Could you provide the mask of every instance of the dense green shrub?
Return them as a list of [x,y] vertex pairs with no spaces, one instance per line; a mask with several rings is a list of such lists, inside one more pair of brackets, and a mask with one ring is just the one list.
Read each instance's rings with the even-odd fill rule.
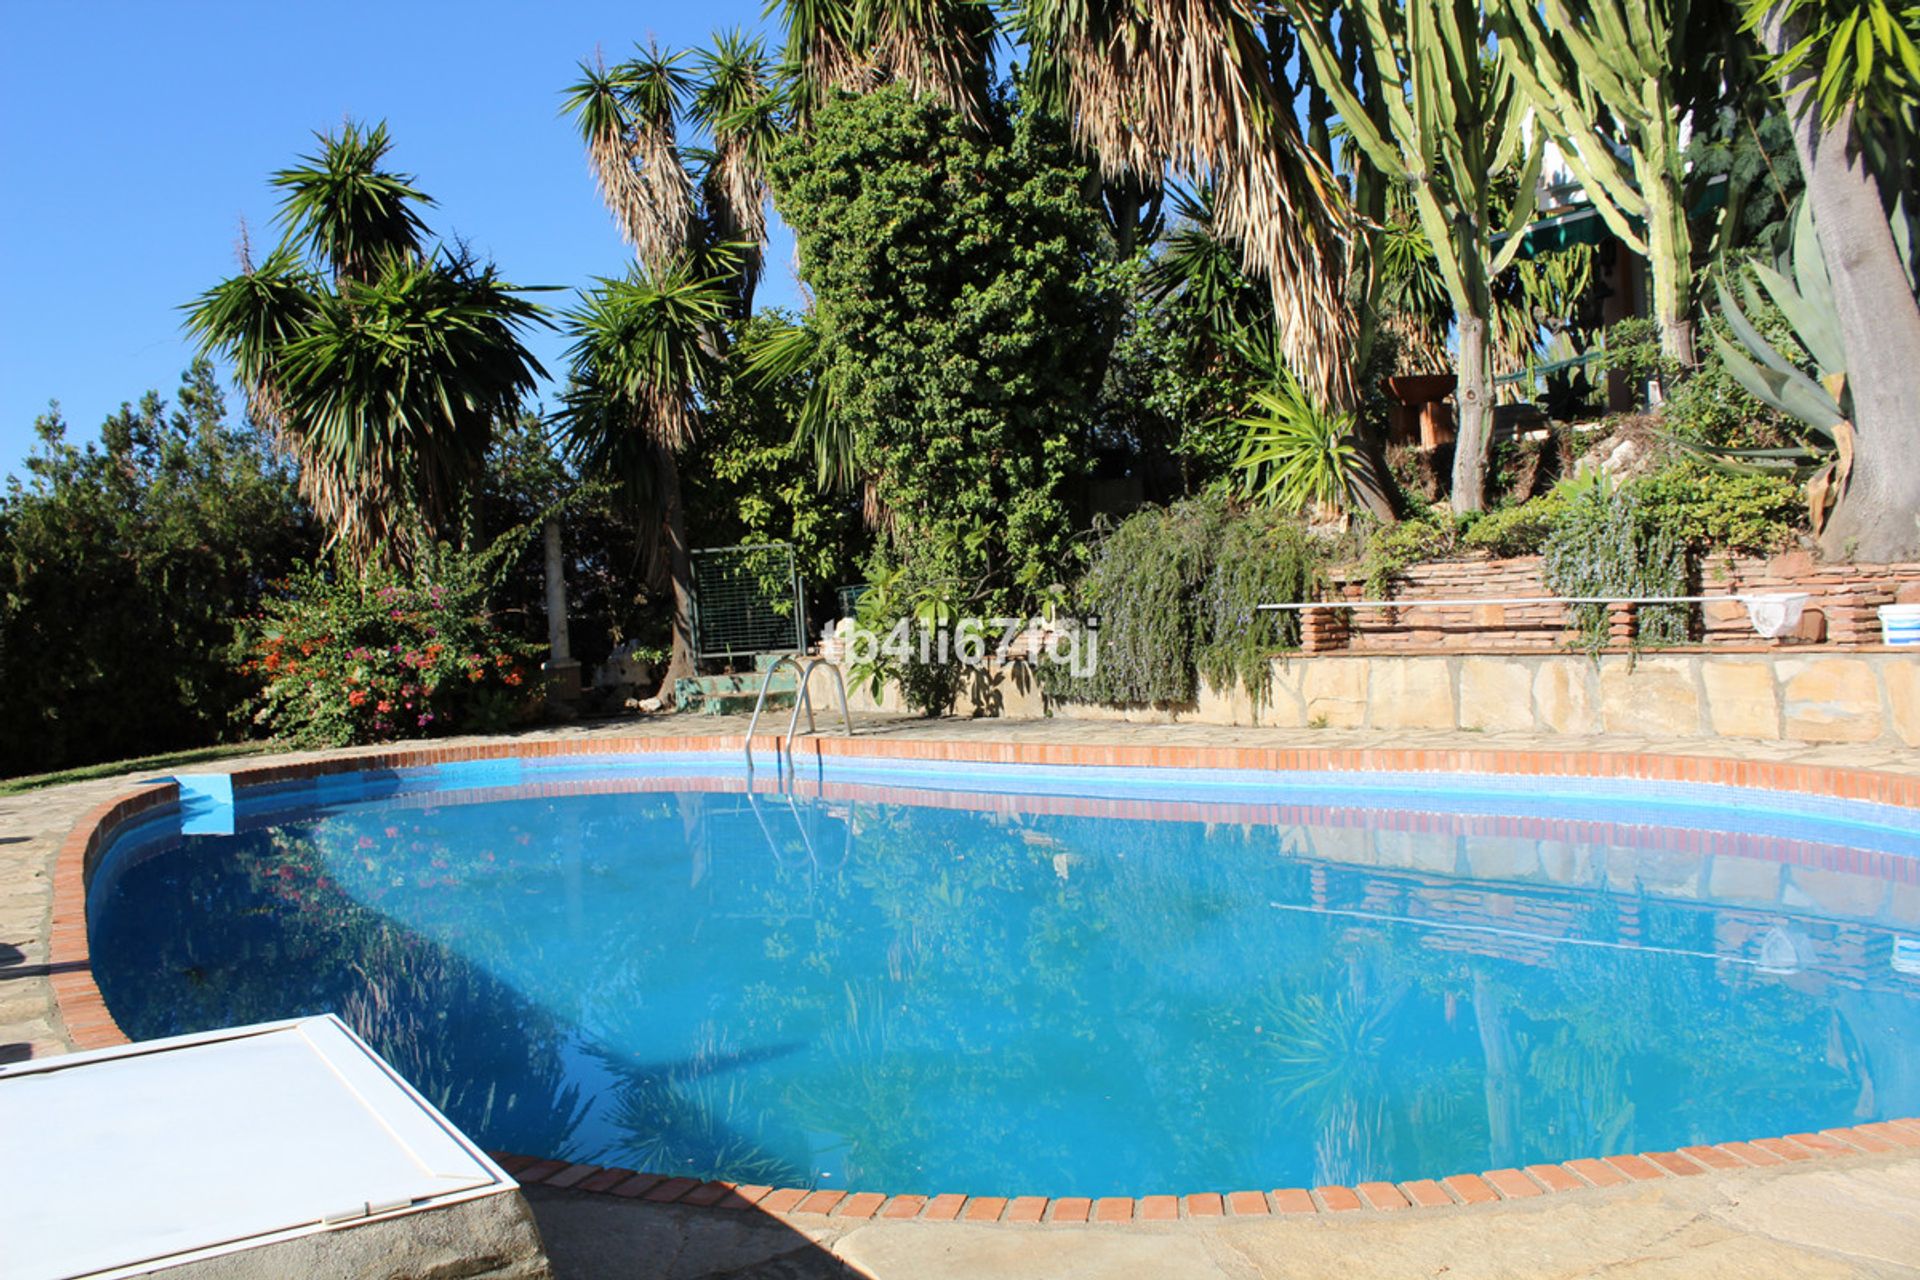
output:
[[[1686,543],[1650,520],[1640,491],[1635,486],[1617,487],[1604,475],[1597,473],[1584,481],[1567,485],[1561,510],[1542,548],[1544,576],[1550,592],[1563,597],[1621,597],[1674,596],[1687,594],[1689,576]],[[1644,605],[1639,612],[1637,644],[1653,647],[1676,644],[1686,640],[1689,612],[1685,605]],[[1608,642],[1607,606],[1582,603],[1571,610],[1585,648],[1597,651]]]
[[11,478],[0,497],[0,774],[48,770],[210,744],[233,733],[250,687],[233,669],[242,642],[236,623],[255,610],[265,585],[315,553],[319,532],[295,494],[294,479],[259,432],[229,423],[211,365],[198,361],[186,375],[171,410],[155,392],[115,413],[103,426],[101,444],[73,445],[57,412],[36,423],[39,440],[21,478]]
[[1270,689],[1273,653],[1299,646],[1300,616],[1294,611],[1258,611],[1258,604],[1302,601],[1315,597],[1320,578],[1315,552],[1299,525],[1269,511],[1253,510],[1228,520],[1213,553],[1213,563],[1199,595],[1198,642],[1195,653],[1195,669],[1214,689],[1229,689],[1237,682],[1246,689],[1255,707],[1265,703]]
[[1532,500],[1492,511],[1473,521],[1460,536],[1460,544],[1463,548],[1501,558],[1538,554],[1564,507],[1566,491],[1562,487]]
[[1767,553],[1789,547],[1806,524],[1806,499],[1799,485],[1782,477],[1719,468],[1687,458],[1633,483],[1646,520],[1696,551]]
[[1432,508],[1420,516],[1389,525],[1373,527],[1369,533],[1359,567],[1368,599],[1384,599],[1390,594],[1394,577],[1414,565],[1444,558],[1454,552],[1458,545],[1458,525],[1451,513],[1443,505]]
[[501,565],[523,535],[516,532],[478,556],[442,544],[420,555],[407,574],[375,566],[362,576],[311,565],[290,575],[281,594],[266,600],[242,671],[262,681],[256,722],[275,735],[301,745],[332,746],[459,732],[498,731],[534,708],[539,692],[537,646],[502,631],[490,615],[486,600]]
[[[1647,319],[1623,320],[1608,328],[1605,369],[1624,373],[1636,383],[1658,380],[1666,391],[1659,412],[1663,428],[1683,443],[1723,448],[1772,447],[1790,443],[1797,437],[1792,422],[1749,393],[1731,377],[1719,355],[1716,337],[1731,339],[1733,333],[1722,316],[1710,315],[1695,340],[1699,364],[1685,371],[1661,354],[1657,327]],[[1750,317],[1770,342],[1782,351],[1798,351],[1789,322],[1772,302],[1761,298]]]
[[1105,250],[1097,217],[1084,194],[1087,174],[1058,125],[1013,104],[997,104],[985,129],[898,84],[868,94],[835,97],[778,147],[771,168],[776,206],[796,233],[800,274],[813,292],[821,377],[827,377],[884,521],[876,570],[912,563],[921,578],[961,580],[994,611],[1025,609],[1056,576],[1072,527],[1066,482],[1084,469],[1088,412],[1097,391],[1109,315],[1098,265]]
[[1098,663],[1091,676],[1074,677],[1058,666],[1042,666],[1042,679],[1050,693],[1069,700],[1120,705],[1182,704],[1195,698],[1200,677],[1223,689],[1239,678],[1258,705],[1268,695],[1268,656],[1298,644],[1298,617],[1290,613],[1257,611],[1255,605],[1308,599],[1319,583],[1314,554],[1300,528],[1269,511],[1235,512],[1217,497],[1203,497],[1137,513],[1119,524],[1094,547],[1086,572],[1073,587],[1072,604],[1079,616],[1099,618]]

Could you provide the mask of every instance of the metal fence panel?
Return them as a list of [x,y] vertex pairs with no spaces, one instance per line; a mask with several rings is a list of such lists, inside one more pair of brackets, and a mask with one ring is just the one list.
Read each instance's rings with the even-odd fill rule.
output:
[[806,639],[805,601],[792,547],[776,543],[696,550],[692,552],[695,645],[700,658],[716,658],[805,649]]

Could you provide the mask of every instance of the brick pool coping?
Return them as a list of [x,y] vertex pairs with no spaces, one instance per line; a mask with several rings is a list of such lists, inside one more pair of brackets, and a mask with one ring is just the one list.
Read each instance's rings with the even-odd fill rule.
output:
[[[1920,1150],[1920,1117],[1659,1152],[1612,1155],[1402,1182],[1132,1197],[912,1195],[734,1184],[508,1153],[494,1157],[523,1184],[659,1203],[851,1219],[1084,1224],[1145,1222],[1470,1206],[1832,1158]],[[1180,747],[815,737],[802,743],[802,756],[1061,766],[1196,768],[1290,772],[1426,772],[1621,779],[1761,788],[1920,809],[1920,777],[1828,766],[1641,753],[1353,748]],[[55,858],[49,968],[56,1008],[74,1046],[85,1050],[129,1043],[105,1005],[91,972],[86,923],[86,890],[98,858],[121,827],[178,799],[174,783],[144,785],[99,806],[76,823]],[[744,736],[690,735],[425,746],[232,770],[235,790],[346,772],[368,772],[507,758],[731,751],[743,748]],[[779,739],[762,734],[753,745],[772,756]]]

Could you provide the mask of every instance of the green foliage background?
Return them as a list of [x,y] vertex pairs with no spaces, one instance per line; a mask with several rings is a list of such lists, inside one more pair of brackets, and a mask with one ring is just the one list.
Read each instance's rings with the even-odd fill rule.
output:
[[152,392],[113,415],[102,427],[102,444],[73,445],[56,410],[38,421],[39,442],[22,478],[10,478],[0,501],[0,773],[29,772],[203,744],[228,734],[249,684],[236,670],[243,619],[254,611],[270,580],[317,551],[320,534],[295,496],[293,476],[257,431],[230,423],[211,364],[199,360],[184,377],[172,406]]

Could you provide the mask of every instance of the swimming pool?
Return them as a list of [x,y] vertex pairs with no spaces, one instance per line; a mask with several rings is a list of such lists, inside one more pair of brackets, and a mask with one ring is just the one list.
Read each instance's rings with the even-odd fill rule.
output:
[[98,862],[87,901],[94,977],[120,1027],[136,1038],[336,1010],[460,1126],[490,1147],[685,1176],[774,1185],[1066,1196],[1369,1182],[1818,1129],[1920,1112],[1920,820],[1900,806],[1678,782],[1415,773],[1068,767],[827,758],[796,777],[746,773],[732,752],[480,761],[288,781],[243,789],[233,835],[182,835],[180,814],[162,811],[123,828]]

